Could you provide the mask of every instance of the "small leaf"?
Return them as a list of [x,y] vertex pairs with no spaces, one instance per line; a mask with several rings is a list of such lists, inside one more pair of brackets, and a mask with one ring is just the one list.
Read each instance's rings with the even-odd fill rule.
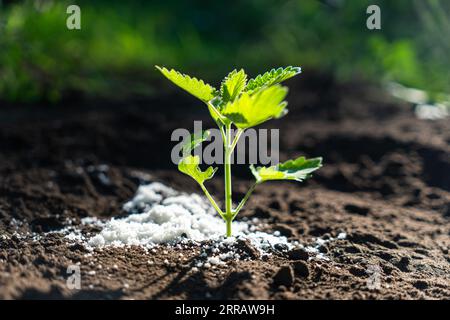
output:
[[272,118],[277,118],[285,114],[285,108],[287,103],[283,101],[287,94],[287,88],[279,85],[265,88],[252,95],[246,92],[244,92],[236,101],[227,103],[220,112],[237,126],[236,127],[243,129],[249,128],[255,126]]
[[296,159],[287,161],[274,166],[266,167],[259,167],[255,168],[252,164],[250,168],[258,183],[270,180],[295,180],[300,182],[310,177],[312,172],[318,169],[322,166],[322,157],[307,159],[303,156]]
[[220,90],[221,96],[224,103],[235,100],[236,97],[238,97],[242,90],[245,88],[247,80],[247,76],[243,69],[239,70],[241,71],[234,70],[228,74],[228,75],[222,82]]
[[204,181],[212,178],[214,174],[217,170],[217,168],[213,168],[212,166],[208,167],[204,172],[199,167],[199,163],[200,161],[198,156],[189,155],[181,160],[178,165],[178,170],[190,176],[200,184],[203,184]]
[[199,80],[194,77],[189,76],[176,71],[177,70],[171,69],[170,71],[164,67],[155,66],[167,79],[168,79],[178,86],[204,102],[210,101],[212,99],[217,95],[216,89],[209,85],[204,83],[203,80]]
[[209,131],[205,130],[199,133],[197,132],[191,134],[190,139],[183,145],[182,149],[183,151],[183,155],[190,155],[191,151],[193,150],[209,137]]
[[247,85],[245,89],[250,95],[261,89],[265,87],[271,86],[286,80],[300,73],[301,73],[301,67],[295,67],[289,66],[285,68],[281,67],[277,69],[273,69],[261,75],[259,75],[255,78],[249,80]]

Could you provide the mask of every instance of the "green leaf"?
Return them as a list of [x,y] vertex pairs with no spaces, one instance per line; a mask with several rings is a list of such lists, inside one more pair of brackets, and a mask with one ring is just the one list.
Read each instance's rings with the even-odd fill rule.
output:
[[213,168],[212,166],[208,167],[204,172],[199,167],[199,163],[200,161],[198,156],[189,155],[181,160],[178,165],[178,170],[190,176],[200,184],[203,185],[204,181],[212,178],[214,174],[217,170],[217,168]]
[[288,79],[300,73],[301,73],[301,67],[296,67],[289,66],[285,68],[281,67],[277,69],[273,69],[264,73],[265,74],[259,75],[255,79],[250,79],[245,89],[249,94],[251,94],[263,88],[279,83]]
[[217,168],[209,167],[203,172],[199,167],[199,163],[200,161],[198,156],[193,156],[189,153],[193,150],[209,137],[209,131],[203,131],[199,133],[198,132],[191,134],[190,138],[183,146],[183,157],[180,161],[178,165],[178,170],[190,176],[200,184],[203,184],[204,181],[212,178]]
[[191,151],[193,150],[209,137],[209,131],[205,130],[199,133],[197,132],[191,134],[190,139],[182,146],[183,155],[190,155]]
[[237,100],[228,103],[222,108],[221,113],[235,124],[237,128],[245,129],[255,126],[272,118],[278,118],[286,113],[285,107],[287,106],[287,103],[283,101],[286,96],[288,91],[287,88],[279,85],[265,88],[252,95],[246,92],[243,93]]
[[217,95],[216,89],[209,85],[204,83],[203,80],[199,80],[194,77],[189,76],[176,71],[177,70],[171,69],[170,71],[164,67],[155,66],[167,79],[168,79],[178,86],[204,102],[210,101],[212,99]]
[[245,88],[247,80],[247,76],[244,70],[242,68],[240,71],[234,70],[228,74],[228,75],[222,82],[220,90],[221,96],[224,103],[235,100],[244,88]]
[[310,177],[312,172],[318,169],[322,166],[322,157],[307,159],[303,156],[296,159],[287,161],[274,166],[266,167],[259,167],[255,168],[252,164],[250,167],[251,170],[256,179],[257,183],[259,183],[270,180],[295,180],[300,182]]

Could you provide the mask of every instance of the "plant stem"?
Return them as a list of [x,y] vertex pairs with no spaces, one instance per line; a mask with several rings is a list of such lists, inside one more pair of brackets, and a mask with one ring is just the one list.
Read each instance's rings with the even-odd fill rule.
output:
[[223,126],[220,126],[220,130],[222,138],[222,140],[225,146],[226,140],[226,134]]
[[243,130],[242,129],[238,129],[235,137],[231,145],[231,152],[233,152],[234,148],[235,148],[240,137],[243,132]]
[[200,184],[200,186],[203,191],[207,197],[208,199],[215,209],[224,220],[226,220],[223,212],[212,197],[206,188],[203,184]]
[[[212,103],[208,102],[205,104],[214,112],[218,119],[221,125],[222,123],[223,125],[223,118],[224,118],[221,114],[217,109],[218,108],[214,107]],[[220,127],[219,123],[218,124]]]
[[226,219],[226,236],[229,237],[232,235],[231,227],[232,221],[232,219]]
[[225,157],[225,164],[224,162],[225,170],[225,207],[226,229],[226,235],[227,237],[231,236],[231,225],[233,213],[232,204],[232,195],[231,172],[231,161],[232,151],[231,144],[232,146],[231,137],[231,124],[227,124],[226,129],[226,141],[224,141]]
[[247,192],[243,199],[241,201],[238,206],[235,210],[232,218],[234,219],[235,217],[239,212],[245,204],[248,199],[254,190],[257,184],[258,183],[254,183],[251,187]]

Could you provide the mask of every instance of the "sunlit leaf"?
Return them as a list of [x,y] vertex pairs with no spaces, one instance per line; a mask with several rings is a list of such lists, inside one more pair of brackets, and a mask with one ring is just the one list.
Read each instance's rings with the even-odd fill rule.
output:
[[259,167],[255,168],[252,164],[250,168],[257,182],[259,183],[270,180],[291,180],[302,181],[310,177],[312,172],[318,169],[322,166],[322,157],[307,159],[303,156],[293,160],[289,160],[283,163],[278,164],[274,166],[266,167]]
[[277,69],[273,69],[264,73],[265,74],[259,75],[255,79],[250,79],[245,89],[249,94],[251,94],[265,87],[271,86],[286,80],[300,73],[301,73],[301,67],[296,67],[289,66],[285,68],[281,67]]
[[241,92],[245,88],[247,80],[247,76],[243,69],[239,70],[241,71],[234,70],[228,74],[228,75],[222,82],[220,90],[221,96],[224,103],[234,100]]
[[204,102],[210,101],[212,99],[217,95],[216,89],[209,85],[204,83],[203,80],[199,80],[194,77],[189,76],[181,73],[173,69],[169,70],[164,67],[155,66],[167,79],[168,79],[178,86]]
[[179,162],[178,167],[179,171],[180,171],[191,177],[195,180],[200,184],[203,184],[204,181],[212,178],[214,174],[217,170],[217,168],[213,168],[212,166],[208,167],[204,172],[199,167],[199,163],[200,161],[198,156],[189,155],[185,157]]
[[243,129],[255,126],[272,118],[277,118],[285,114],[285,108],[287,103],[283,101],[287,94],[287,88],[279,85],[274,86],[263,89],[252,95],[246,92],[243,93],[237,100],[228,103],[222,108],[221,113],[235,124],[239,128]]

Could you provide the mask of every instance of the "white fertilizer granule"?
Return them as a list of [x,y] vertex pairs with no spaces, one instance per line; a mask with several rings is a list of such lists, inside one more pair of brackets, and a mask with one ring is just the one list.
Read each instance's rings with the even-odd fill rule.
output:
[[[100,249],[107,246],[122,247],[127,250],[128,246],[135,245],[144,248],[147,253],[153,254],[162,248],[165,255],[169,254],[169,248],[176,249],[192,249],[197,254],[192,264],[197,268],[219,268],[231,261],[255,259],[265,259],[274,254],[289,255],[291,250],[300,248],[309,253],[309,259],[319,259],[328,261],[329,257],[322,252],[321,247],[332,241],[347,239],[347,234],[343,231],[334,238],[329,235],[325,238],[313,238],[313,242],[308,245],[301,244],[297,241],[290,241],[277,230],[271,234],[257,230],[268,226],[257,218],[248,219],[244,217],[239,221],[233,221],[233,237],[225,237],[225,223],[212,207],[207,199],[196,194],[182,193],[160,183],[155,182],[150,184],[140,186],[132,199],[124,205],[124,209],[129,215],[124,218],[105,220],[94,217],[86,217],[81,220],[81,224],[77,224],[68,219],[64,228],[43,234],[31,233],[20,234],[16,230],[12,236],[21,239],[29,238],[35,242],[49,234],[56,233],[64,235],[65,239],[74,245],[82,244],[88,252],[83,257],[93,257],[96,248]],[[98,234],[92,235],[92,231],[86,232],[85,227],[101,230]],[[18,226],[23,223],[13,219],[11,226]],[[181,262],[186,260],[181,250],[178,255]],[[155,264],[153,260],[148,260],[149,265]],[[99,270],[104,267],[97,264]],[[95,270],[91,270],[90,274],[95,274]],[[117,264],[112,269],[117,270]],[[0,239],[5,239],[4,234]],[[166,259],[166,265],[170,262]]]
[[[171,196],[165,197],[159,193],[160,184],[154,184],[140,187],[134,199],[124,205],[128,212],[139,212],[122,219],[113,219],[106,223],[102,231],[90,240],[89,244],[94,246],[111,245],[141,245],[145,246],[154,244],[169,243],[174,243],[184,239],[199,241],[216,239],[224,234],[224,222],[210,206],[199,196],[195,194],[189,195],[170,192]],[[235,232],[242,232],[249,227],[244,223],[234,222]]]
[[[105,221],[90,217],[82,219],[82,224],[102,229],[99,233],[93,236],[83,234],[81,230],[71,224],[58,232],[64,234],[67,240],[83,244],[90,251],[107,246],[126,247],[132,245],[140,246],[153,253],[158,245],[164,245],[180,248],[193,245],[201,250],[195,262],[196,268],[215,268],[225,264],[229,261],[264,258],[275,252],[285,252],[297,248],[303,248],[311,254],[310,259],[318,259],[329,260],[327,256],[320,252],[318,248],[330,241],[346,239],[346,233],[340,233],[336,239],[330,237],[326,240],[319,238],[314,239],[314,243],[309,246],[305,246],[295,241],[290,243],[287,238],[276,231],[271,234],[256,230],[261,226],[260,220],[256,218],[233,222],[233,237],[225,238],[225,223],[205,198],[195,194],[182,193],[160,183],[156,182],[140,186],[133,199],[124,205],[124,210],[129,213],[128,217],[117,219],[113,218]],[[180,259],[184,258],[180,252]],[[154,263],[149,260],[149,265]]]
[[155,182],[147,185],[140,186],[133,199],[124,205],[124,209],[132,214],[123,219],[112,219],[104,224],[102,231],[87,242],[91,247],[100,247],[108,245],[118,246],[131,245],[138,245],[148,247],[163,243],[174,244],[182,242],[222,241],[233,243],[237,238],[248,239],[259,251],[266,251],[278,244],[288,249],[292,248],[293,244],[289,243],[286,237],[278,235],[273,235],[262,232],[256,231],[246,222],[233,221],[234,238],[224,239],[225,227],[224,221],[218,215],[205,198],[198,195],[181,193],[160,183]]

